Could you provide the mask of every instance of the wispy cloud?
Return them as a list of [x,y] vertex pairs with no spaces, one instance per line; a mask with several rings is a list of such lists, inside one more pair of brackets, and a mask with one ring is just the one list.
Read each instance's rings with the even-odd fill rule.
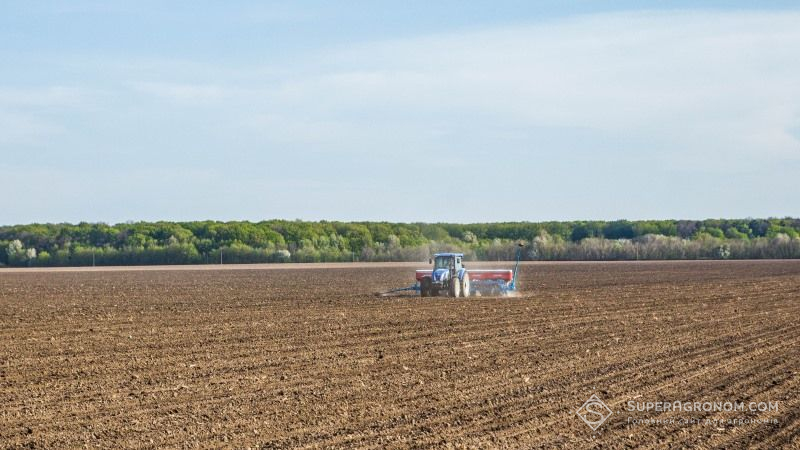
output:
[[[543,129],[585,129],[616,137],[663,164],[688,158],[705,165],[723,165],[725,170],[747,166],[754,157],[800,158],[800,143],[791,131],[797,127],[800,110],[800,61],[795,56],[800,44],[800,12],[759,13],[689,11],[592,15],[535,25],[493,28],[371,43],[330,50],[281,69],[241,66],[227,78],[216,73],[214,83],[135,82],[137,91],[189,104],[214,102],[239,114],[253,114],[240,120],[280,128],[283,141],[309,142],[358,140],[371,129],[398,127],[422,137],[454,131],[488,135],[534,134]],[[250,70],[269,74],[267,83],[245,75]]]
[[97,93],[96,91],[78,87],[62,86],[47,86],[38,88],[16,88],[0,87],[0,107],[4,108],[35,107],[81,107],[86,106]]
[[68,127],[57,117],[68,111],[81,111],[90,110],[95,107],[102,93],[96,90],[66,86],[47,86],[38,88],[0,87],[0,144],[7,145],[33,145],[45,143],[56,135],[63,134]]
[[0,146],[8,146],[9,155],[13,152],[17,152],[21,151],[15,146],[41,144],[45,142],[53,136],[64,133],[65,129],[63,126],[55,122],[42,119],[30,114],[22,113],[11,113],[0,110]]
[[[370,207],[369,217],[404,220],[488,220],[472,208],[473,202],[492,201],[490,191],[546,193],[514,199],[520,210],[537,212],[524,218],[636,217],[677,216],[787,214],[788,194],[772,188],[768,201],[762,187],[774,182],[786,187],[800,165],[800,32],[798,11],[741,12],[706,11],[638,12],[588,15],[515,26],[495,26],[327,48],[281,58],[229,58],[222,62],[190,57],[70,58],[69,72],[94,74],[77,87],[0,88],[0,136],[17,141],[56,131],[72,135],[73,153],[90,152],[92,162],[110,148],[127,154],[133,164],[171,168],[215,166],[215,175],[258,190],[261,175],[269,170],[270,189],[311,179],[331,188],[324,198],[313,190],[281,201],[263,200],[280,210],[297,199],[293,214],[300,217],[304,207],[318,217],[365,217],[358,206],[331,204],[337,193],[363,185],[380,200]],[[408,181],[439,173],[454,173],[471,183],[469,199],[457,200],[445,213],[433,206],[397,215],[409,197],[427,193],[425,182]],[[92,102],[101,103],[103,116],[71,122],[70,110]],[[662,185],[652,195],[630,194],[630,185]],[[456,182],[440,194],[459,199],[465,189]],[[735,176],[747,182],[720,189]],[[708,199],[695,200],[696,192],[706,192]],[[497,218],[521,218],[514,211]],[[620,206],[627,201],[635,212]],[[345,186],[341,179],[358,180]],[[719,206],[710,211],[705,201]],[[61,115],[51,112],[59,104]]]
[[475,121],[475,132],[513,125],[520,127],[580,127],[658,142],[658,147],[668,151],[664,156],[689,157],[708,163],[727,156],[800,157],[800,144],[790,130],[796,126],[800,105],[800,60],[793,56],[800,47],[799,13],[774,13],[685,12],[679,13],[631,13],[583,17],[544,25],[483,30],[369,44],[331,53],[325,59],[334,69],[321,62],[321,75],[286,81],[275,94],[298,111],[328,111],[330,115],[363,112],[377,118],[420,117],[419,126],[424,129],[431,119],[451,122]]
[[232,89],[209,84],[172,83],[166,82],[136,82],[131,86],[139,92],[156,96],[177,102],[196,103],[205,103],[221,101],[230,96]]

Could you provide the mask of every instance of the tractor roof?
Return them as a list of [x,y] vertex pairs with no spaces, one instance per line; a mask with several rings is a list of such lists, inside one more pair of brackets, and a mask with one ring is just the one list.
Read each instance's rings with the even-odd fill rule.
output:
[[434,257],[438,257],[442,256],[449,257],[463,257],[463,253],[438,253],[434,254]]

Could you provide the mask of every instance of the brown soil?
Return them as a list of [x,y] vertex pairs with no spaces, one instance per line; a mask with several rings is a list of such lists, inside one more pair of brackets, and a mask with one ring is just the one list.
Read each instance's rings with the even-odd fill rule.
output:
[[[272,270],[274,266],[225,270],[0,271],[0,447],[159,447],[163,446],[240,447],[436,447],[577,448],[678,447],[775,448],[800,446],[800,261],[524,264],[517,298],[461,298],[375,297],[375,291],[411,284],[414,265],[293,267],[289,270]],[[623,408],[630,401],[779,401],[778,412],[630,413]],[[595,433],[574,414],[593,392],[615,412]],[[700,418],[700,424],[629,424],[627,418],[652,419],[686,416]],[[775,423],[709,424],[702,419],[775,419]]]

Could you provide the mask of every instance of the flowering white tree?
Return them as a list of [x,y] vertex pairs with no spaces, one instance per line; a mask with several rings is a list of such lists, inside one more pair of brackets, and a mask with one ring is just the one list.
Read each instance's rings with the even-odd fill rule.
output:
[[17,239],[10,242],[6,250],[9,257],[10,258],[22,253],[24,246],[20,240]]
[[29,263],[37,257],[37,252],[35,248],[28,248],[26,249],[20,240],[16,239],[16,240],[11,241],[6,249],[8,256],[8,260],[10,264]]

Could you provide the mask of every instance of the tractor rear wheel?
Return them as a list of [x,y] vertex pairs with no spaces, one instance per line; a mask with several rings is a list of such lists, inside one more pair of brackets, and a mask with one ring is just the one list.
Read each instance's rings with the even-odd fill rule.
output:
[[461,290],[461,296],[467,298],[465,297],[469,297],[470,293],[470,282],[468,274],[465,274],[462,281]]
[[431,279],[429,278],[423,278],[420,285],[420,289],[421,297],[427,297],[431,295]]

